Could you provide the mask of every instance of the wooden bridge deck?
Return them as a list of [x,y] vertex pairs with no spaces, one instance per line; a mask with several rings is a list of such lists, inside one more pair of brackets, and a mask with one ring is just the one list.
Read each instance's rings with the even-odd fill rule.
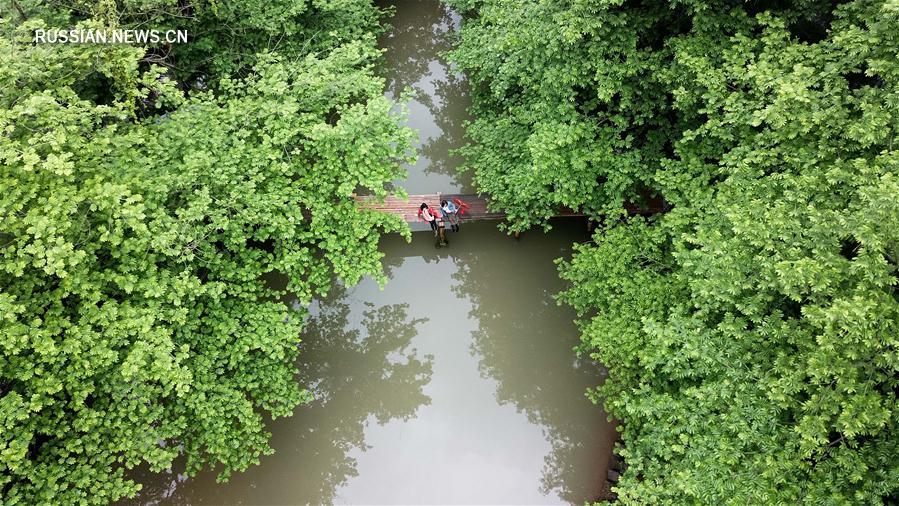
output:
[[[499,220],[505,218],[505,213],[487,211],[488,199],[479,195],[445,194],[438,194],[410,195],[408,200],[392,197],[388,197],[382,202],[373,197],[365,196],[357,196],[356,199],[363,207],[402,216],[407,223],[416,223],[421,221],[418,214],[421,203],[427,203],[429,207],[435,210],[439,209],[441,200],[451,200],[457,198],[468,205],[468,209],[462,217],[462,221],[483,220]],[[556,216],[583,216],[582,213],[569,210],[561,210]]]

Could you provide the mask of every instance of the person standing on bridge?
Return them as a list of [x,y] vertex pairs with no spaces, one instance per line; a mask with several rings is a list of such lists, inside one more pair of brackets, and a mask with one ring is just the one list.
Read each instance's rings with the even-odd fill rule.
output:
[[423,219],[428,222],[435,235],[435,237],[438,236],[438,224],[436,215],[432,213],[429,207],[426,203],[422,203],[420,207],[419,216]]
[[442,200],[441,203],[441,210],[442,216],[445,222],[449,222],[451,226],[451,229],[454,233],[459,231],[459,221],[458,213],[459,209],[455,203]]

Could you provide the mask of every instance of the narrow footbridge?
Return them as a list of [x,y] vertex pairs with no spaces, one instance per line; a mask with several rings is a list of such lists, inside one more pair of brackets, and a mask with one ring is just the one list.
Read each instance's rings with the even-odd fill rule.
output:
[[[457,199],[466,205],[467,209],[462,217],[463,221],[484,220],[500,220],[505,218],[505,213],[488,211],[487,206],[489,199],[480,195],[466,194],[447,194],[437,193],[431,194],[408,195],[408,200],[392,197],[387,197],[382,201],[376,197],[364,196],[355,197],[360,206],[371,209],[389,213],[400,216],[408,223],[421,222],[418,214],[421,204],[426,203],[431,208],[436,210],[440,208],[440,201],[445,200],[451,201]],[[560,210],[556,216],[584,216],[582,213],[570,210]]]

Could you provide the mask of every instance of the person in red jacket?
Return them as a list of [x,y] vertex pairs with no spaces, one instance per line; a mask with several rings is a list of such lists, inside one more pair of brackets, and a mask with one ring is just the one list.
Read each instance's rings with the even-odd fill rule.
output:
[[437,216],[431,211],[429,207],[426,203],[422,203],[420,207],[419,216],[423,219],[428,222],[436,237],[438,234],[438,227]]

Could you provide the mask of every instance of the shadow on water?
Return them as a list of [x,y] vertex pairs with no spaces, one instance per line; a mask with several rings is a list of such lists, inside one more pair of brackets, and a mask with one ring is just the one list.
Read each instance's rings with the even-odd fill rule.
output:
[[[419,408],[431,402],[422,389],[431,379],[432,357],[418,354],[409,344],[426,318],[409,318],[405,304],[376,305],[365,301],[359,312],[343,301],[348,297],[343,287],[337,287],[327,300],[313,304],[312,313],[304,330],[299,365],[299,382],[314,392],[314,401],[297,409],[292,417],[270,422],[269,428],[273,435],[271,446],[277,449],[275,455],[263,457],[260,465],[233,475],[228,483],[216,484],[214,472],[204,472],[190,480],[174,472],[137,476],[138,481],[144,483],[144,489],[134,502],[140,504],[171,503],[182,504],[327,504],[339,502],[334,492],[358,474],[355,453],[368,451],[364,434],[369,425],[413,418]],[[393,395],[380,395],[386,391]]]
[[[454,278],[459,282],[453,289],[459,296],[469,299],[473,306],[470,316],[478,321],[478,327],[472,334],[471,354],[478,358],[480,375],[497,381],[496,400],[501,404],[511,404],[526,415],[531,423],[541,426],[552,450],[545,455],[540,490],[547,495],[555,494],[567,503],[578,503],[608,495],[609,491],[599,473],[607,467],[615,435],[614,426],[606,421],[603,411],[590,405],[585,396],[586,389],[597,385],[605,376],[605,369],[588,359],[577,358],[572,348],[578,343],[573,311],[556,303],[553,295],[564,288],[551,265],[555,258],[570,256],[570,244],[579,238],[585,239],[582,220],[557,220],[556,231],[548,235],[536,233],[524,234],[518,247],[526,250],[527,254],[499,255],[489,249],[475,249],[464,254]],[[515,290],[496,296],[498,286],[514,286]],[[559,235],[573,239],[560,241],[551,237]]]
[[[404,257],[408,260],[392,275],[389,287],[406,294],[419,289],[441,298],[439,306],[429,310],[433,320],[424,333],[436,335],[433,350],[438,364],[452,357],[452,372],[438,367],[426,391],[440,392],[443,385],[466,394],[465,406],[452,406],[445,396],[434,393],[434,405],[422,410],[420,423],[435,411],[435,420],[455,417],[456,455],[478,452],[486,460],[493,456],[501,466],[514,466],[517,460],[541,459],[542,464],[517,476],[513,490],[502,484],[482,485],[481,495],[464,498],[473,502],[489,502],[491,488],[505,491],[505,502],[578,503],[607,496],[605,473],[616,433],[602,409],[586,400],[585,391],[601,382],[606,370],[589,360],[576,358],[572,348],[579,342],[573,311],[557,305],[552,295],[563,289],[553,260],[570,255],[572,242],[588,240],[582,220],[557,220],[551,234],[527,233],[518,242],[495,230],[495,223],[464,224],[462,234],[450,234],[450,247],[435,249],[427,231],[416,235],[411,246],[392,236],[381,243],[388,258]],[[440,446],[431,442],[421,448],[435,472],[447,472],[433,448]],[[515,431],[520,433],[493,450],[485,442]],[[484,381],[470,381],[466,367],[469,362]],[[470,360],[453,355],[453,345],[463,346]],[[494,477],[498,472],[495,462],[479,470]],[[514,408],[521,416],[515,418],[502,410],[503,406]],[[468,424],[478,427],[477,431],[466,432]],[[421,307],[413,305],[413,314],[420,314]],[[537,434],[525,433],[529,427],[537,430]]]
[[467,111],[470,104],[467,81],[461,73],[454,72],[444,56],[451,49],[460,23],[460,16],[437,1],[410,2],[381,0],[378,4],[382,7],[395,6],[395,14],[389,21],[393,28],[381,38],[380,44],[386,51],[381,72],[387,79],[387,96],[398,98],[409,88],[412,92],[409,125],[420,132],[419,159],[414,166],[408,167],[410,178],[400,183],[411,193],[459,192],[464,193],[473,192],[469,175],[456,172],[463,160],[450,152],[464,144],[464,122],[469,119]]

